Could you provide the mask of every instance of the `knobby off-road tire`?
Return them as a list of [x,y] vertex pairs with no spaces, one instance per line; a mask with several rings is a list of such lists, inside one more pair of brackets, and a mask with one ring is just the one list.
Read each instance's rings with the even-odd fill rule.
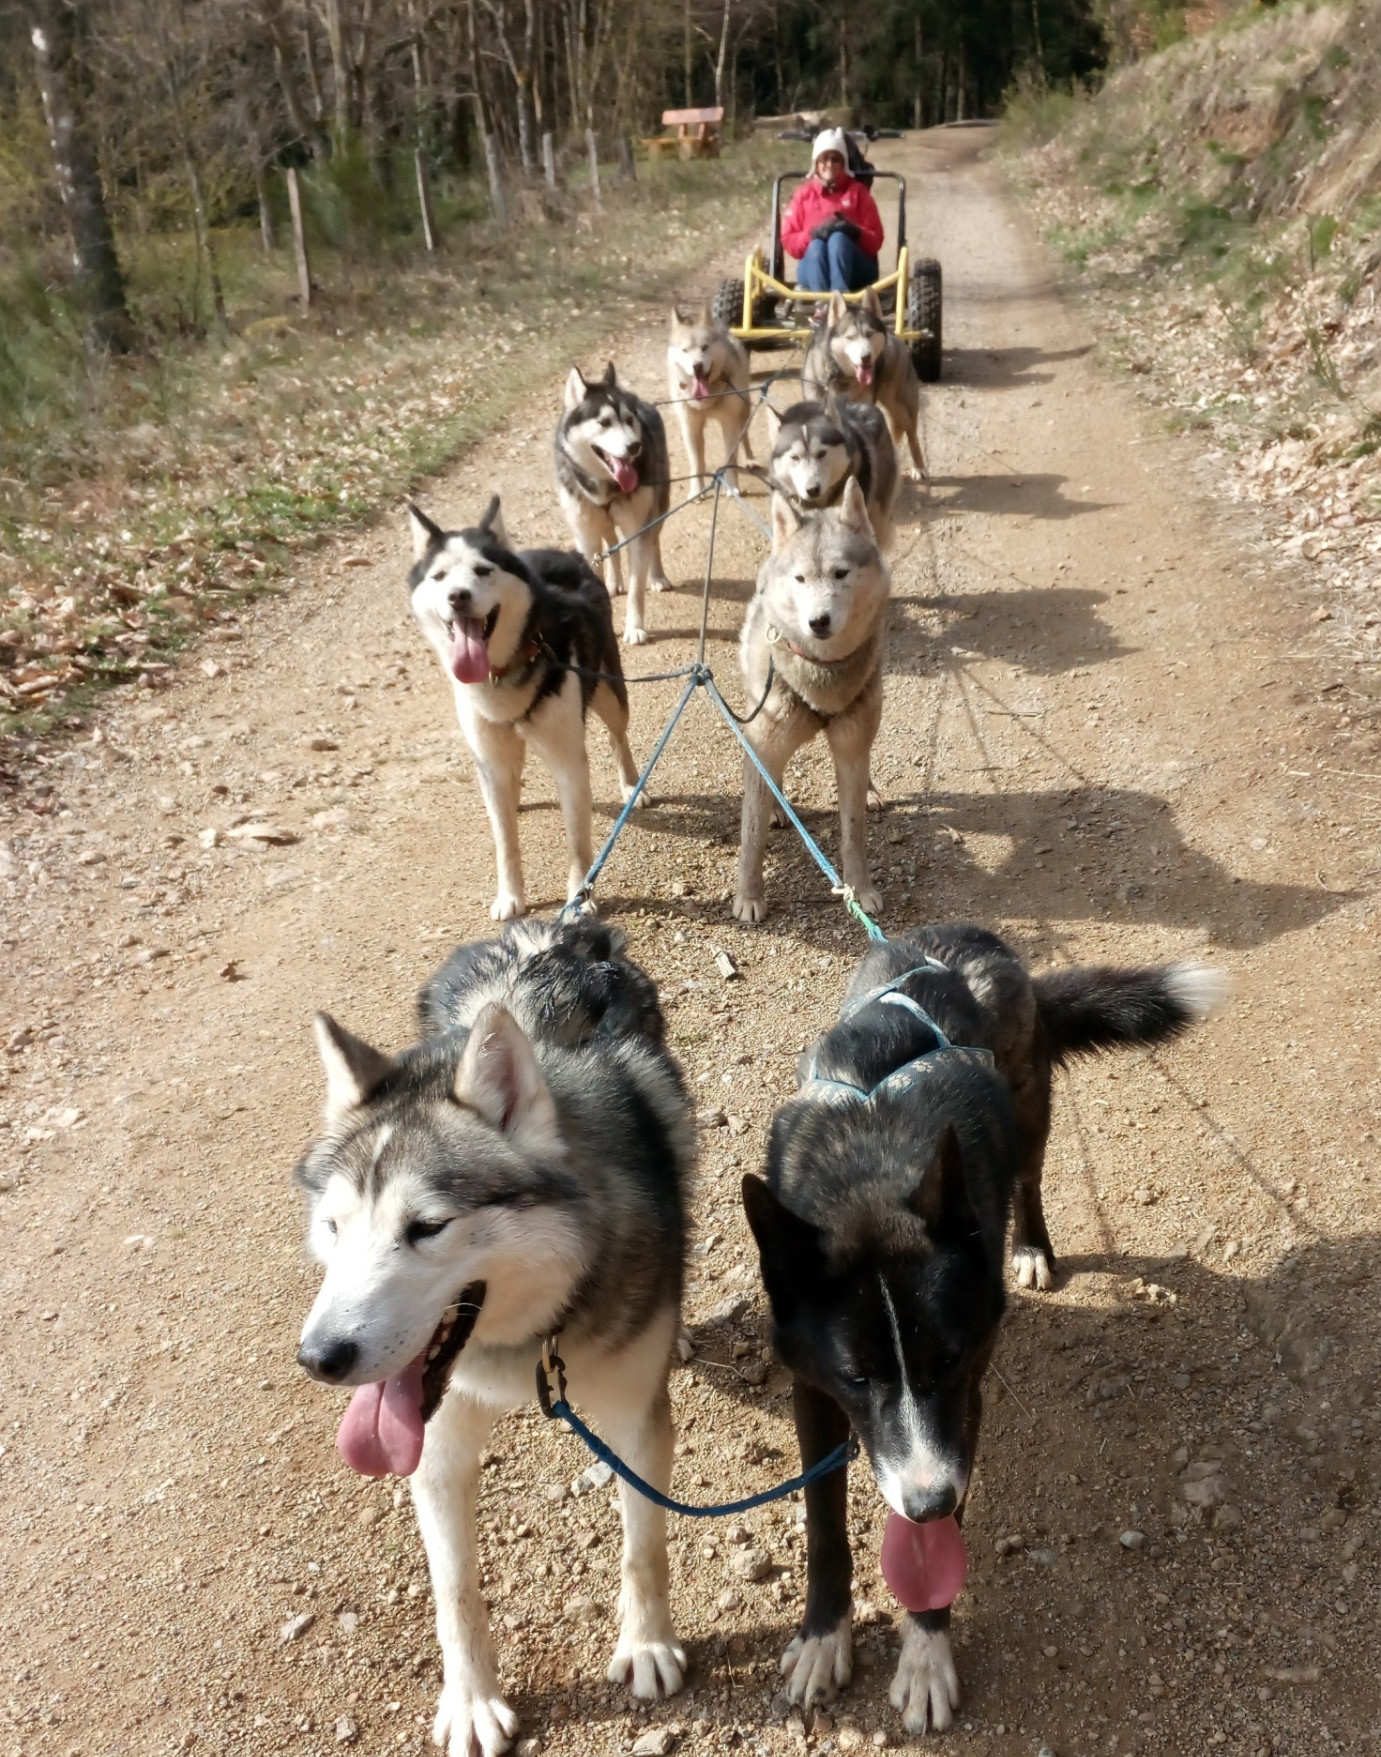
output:
[[716,324],[727,329],[742,327],[744,292],[744,282],[740,279],[727,279],[721,282],[713,297],[712,306],[712,316]]
[[942,272],[940,263],[934,259],[919,259],[912,268],[907,296],[906,325],[908,329],[926,331],[912,346],[912,356],[917,374],[922,382],[932,383],[940,380],[942,363]]

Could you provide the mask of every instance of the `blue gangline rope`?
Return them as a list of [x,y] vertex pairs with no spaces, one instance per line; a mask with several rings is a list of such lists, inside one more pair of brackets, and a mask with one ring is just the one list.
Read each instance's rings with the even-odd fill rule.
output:
[[806,1471],[778,1486],[732,1502],[706,1506],[684,1503],[664,1494],[638,1475],[583,1423],[563,1397],[550,1401],[549,1415],[563,1419],[595,1456],[638,1493],[665,1510],[693,1518],[718,1518],[744,1512],[780,1499],[846,1466],[858,1452],[858,1440],[852,1436]]

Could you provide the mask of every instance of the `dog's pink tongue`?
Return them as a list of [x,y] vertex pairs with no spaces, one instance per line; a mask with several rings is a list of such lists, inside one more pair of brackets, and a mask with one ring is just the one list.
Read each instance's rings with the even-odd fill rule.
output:
[[355,1391],[337,1434],[337,1449],[348,1465],[358,1473],[373,1477],[389,1474],[408,1477],[417,1469],[423,1449],[424,1425],[421,1410],[423,1357],[419,1357],[402,1373],[386,1381],[361,1386]]
[[704,400],[710,396],[709,382],[697,375],[693,379],[692,394],[693,400]]
[[860,385],[867,387],[872,385],[874,374],[872,365],[859,364],[856,368],[856,378]]
[[953,1516],[916,1524],[891,1511],[886,1524],[880,1562],[883,1578],[899,1602],[911,1612],[940,1609],[951,1605],[963,1585],[968,1569],[967,1549],[959,1525]]
[[478,619],[470,618],[457,621],[454,627],[450,667],[457,680],[469,684],[486,681],[489,675],[489,663],[486,640],[483,633],[483,625]]
[[623,493],[632,493],[638,486],[638,472],[636,466],[627,458],[610,458],[609,463],[618,487]]

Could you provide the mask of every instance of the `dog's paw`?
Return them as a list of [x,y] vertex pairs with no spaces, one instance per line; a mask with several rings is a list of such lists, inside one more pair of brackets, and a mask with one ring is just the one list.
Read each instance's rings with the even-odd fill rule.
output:
[[829,1700],[850,1681],[852,1670],[851,1621],[846,1615],[827,1635],[811,1637],[798,1633],[783,1655],[780,1669],[787,1679],[787,1694],[790,1702],[807,1706],[814,1701]]
[[917,484],[924,484],[929,480],[928,473],[925,469],[912,464],[905,468],[903,474],[908,481]]
[[647,644],[650,638],[647,629],[640,625],[625,625],[623,637],[623,644],[633,646]]
[[704,491],[705,484],[702,479],[696,478],[692,480],[684,505],[688,504],[698,498]]
[[510,1747],[518,1727],[517,1717],[499,1692],[496,1684],[477,1681],[468,1685],[448,1684],[442,1692],[433,1728],[433,1742],[450,1757],[496,1757]]
[[[639,795],[634,810],[640,810],[655,805],[656,801],[645,788]],[[635,789],[633,785],[621,785],[621,795],[625,805],[633,795]]]
[[870,782],[867,792],[866,801],[866,809],[871,812],[881,812],[884,808],[884,802],[878,789]]
[[890,1702],[903,1713],[904,1727],[908,1733],[942,1732],[949,1727],[959,1702],[959,1687],[948,1634],[944,1631],[929,1631],[912,1625],[907,1628],[899,1664],[890,1689]]
[[655,593],[662,593],[674,590],[672,583],[664,576],[653,575],[649,581],[649,589]]
[[686,1652],[669,1629],[665,1639],[635,1639],[623,1634],[605,1674],[611,1683],[628,1687],[636,1700],[655,1700],[677,1694],[683,1687],[686,1664]]
[[1012,1255],[1012,1267],[1018,1286],[1024,1289],[1051,1290],[1054,1284],[1052,1265],[1046,1252],[1038,1246],[1019,1246],[1014,1248]]
[[[593,897],[587,895],[580,902],[577,913],[583,917],[595,916],[598,912],[598,906]],[[568,906],[575,903],[579,893],[579,888],[568,896]]]
[[883,901],[882,893],[870,883],[861,887],[854,887],[854,899],[865,913],[871,916],[875,915],[880,911]]
[[765,919],[768,913],[768,906],[764,896],[746,896],[738,893],[733,900],[732,911],[734,917],[747,925],[757,925]]
[[525,903],[521,896],[501,891],[490,907],[491,918],[497,921],[504,921],[521,917],[525,912]]

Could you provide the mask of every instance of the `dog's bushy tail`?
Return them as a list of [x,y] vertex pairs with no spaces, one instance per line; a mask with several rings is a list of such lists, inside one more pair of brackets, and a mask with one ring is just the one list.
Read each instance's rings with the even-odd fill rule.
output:
[[1198,965],[1175,965],[1158,968],[1079,967],[1047,973],[1032,980],[1035,999],[1053,1063],[1059,1067],[1074,1058],[1124,1045],[1157,1043],[1174,1039],[1215,1010],[1225,996],[1227,985],[1222,971]]

